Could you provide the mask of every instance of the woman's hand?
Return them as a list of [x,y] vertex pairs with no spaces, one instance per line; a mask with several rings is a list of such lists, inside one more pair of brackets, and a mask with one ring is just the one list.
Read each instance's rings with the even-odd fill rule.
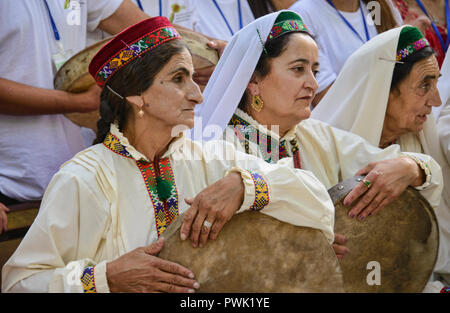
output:
[[208,239],[214,240],[224,225],[235,213],[242,205],[244,198],[244,192],[245,188],[240,173],[233,172],[203,190],[194,198],[186,198],[185,202],[191,206],[184,214],[184,218],[180,233],[182,241],[190,237],[193,247],[203,247]]
[[109,287],[111,292],[126,292],[131,293],[142,292],[146,293],[151,292],[192,293],[199,288],[199,284],[194,279],[194,274],[188,269],[178,264],[159,258],[155,256],[162,248],[164,244],[164,238],[160,238],[158,241],[148,246],[138,248],[130,252],[107,264],[107,269],[106,273]]
[[347,243],[347,238],[343,235],[336,233],[335,234],[334,241],[332,246],[338,259],[342,259],[350,250],[346,247],[345,246],[346,241]]
[[[408,186],[419,186],[423,184],[425,175],[422,170],[416,162],[410,158],[401,156],[403,157],[371,163],[356,173],[356,176],[362,175],[366,175],[365,179],[359,184],[348,194],[344,200],[344,205],[348,206],[361,196],[361,198],[353,208],[349,212],[349,218],[357,216],[360,221],[369,216],[374,214],[393,201],[404,192]],[[367,182],[368,188],[364,182]]]
[[11,210],[1,203],[0,204],[0,235],[3,231],[7,231],[7,225],[8,221],[6,212],[8,212]]

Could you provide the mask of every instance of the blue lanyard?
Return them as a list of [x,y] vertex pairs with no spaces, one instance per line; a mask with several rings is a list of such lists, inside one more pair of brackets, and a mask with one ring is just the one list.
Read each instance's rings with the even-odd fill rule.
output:
[[[234,35],[234,33],[227,19],[221,9],[216,0],[212,0],[227,26],[232,36]],[[237,2],[238,7],[239,25],[239,30],[242,29],[243,26],[242,17],[241,5],[240,0],[238,0]]]
[[44,0],[45,5],[49,15],[50,21],[56,41],[60,41],[60,36],[57,28],[50,10],[48,5],[47,0]]
[[[350,23],[340,12],[335,6],[333,2],[331,0],[327,0],[330,5],[334,8],[340,17],[358,38],[364,43],[366,43],[365,42],[358,32],[355,29]],[[360,0],[360,10],[362,17],[366,38],[368,42],[370,39],[370,38],[366,21],[362,7],[362,4]]]
[[429,15],[425,7],[421,1],[420,0],[416,0],[416,2],[421,9],[430,20],[433,28],[439,40],[444,53],[447,51],[450,41],[450,15],[449,4],[449,0],[445,0],[446,19],[447,27],[447,39],[445,45],[443,39],[437,27],[430,16]]
[[137,0],[137,4],[141,11],[144,11],[142,4],[140,0]]

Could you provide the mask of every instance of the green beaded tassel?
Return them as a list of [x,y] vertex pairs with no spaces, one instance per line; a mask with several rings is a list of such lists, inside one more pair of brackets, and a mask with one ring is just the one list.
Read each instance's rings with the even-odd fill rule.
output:
[[171,194],[171,187],[170,183],[163,179],[159,176],[157,176],[156,179],[156,187],[158,195],[158,196],[160,199],[160,200],[164,201],[170,198]]

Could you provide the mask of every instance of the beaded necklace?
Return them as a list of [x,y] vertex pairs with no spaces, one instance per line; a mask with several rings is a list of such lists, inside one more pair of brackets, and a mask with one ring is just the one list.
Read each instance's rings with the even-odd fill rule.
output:
[[[251,154],[250,149],[249,142],[251,141],[259,147],[263,145],[264,138],[260,134],[259,130],[256,128],[256,140],[251,140],[248,129],[253,128],[251,124],[238,115],[234,114],[232,118],[229,123],[233,128],[236,135],[244,146],[246,154]],[[291,144],[291,152],[293,156],[294,167],[300,169],[302,168],[301,162],[300,151],[299,145],[296,138],[294,138],[288,142]],[[266,135],[266,150],[269,154],[269,155],[264,156],[265,161],[272,163],[276,158],[272,155],[271,147],[272,139],[270,135]],[[279,159],[282,159],[289,156],[286,145],[286,139],[280,142],[278,147]]]

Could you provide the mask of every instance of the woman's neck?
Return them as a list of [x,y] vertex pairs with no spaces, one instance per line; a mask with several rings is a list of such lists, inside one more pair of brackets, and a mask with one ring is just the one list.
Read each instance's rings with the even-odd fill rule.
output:
[[348,12],[356,12],[359,8],[359,0],[332,0],[332,1],[335,6],[339,11]]
[[402,130],[397,130],[393,128],[391,128],[387,125],[384,125],[382,130],[381,139],[380,137],[379,147],[383,149],[387,147],[398,140],[405,132],[400,131]]
[[138,151],[148,158],[148,160],[153,161],[160,159],[167,150],[169,145],[174,138],[171,133],[171,129],[167,129],[167,126],[159,125],[160,124],[154,121],[150,122],[141,122],[133,123],[131,127],[125,127],[124,136],[128,139],[130,144]]

